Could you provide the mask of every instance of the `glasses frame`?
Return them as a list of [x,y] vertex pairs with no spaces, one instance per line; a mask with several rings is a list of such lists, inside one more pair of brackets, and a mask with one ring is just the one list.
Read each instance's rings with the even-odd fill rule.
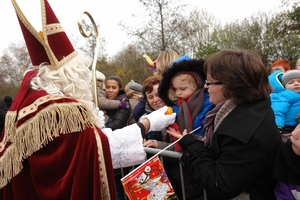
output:
[[208,86],[215,85],[222,85],[223,83],[219,81],[211,82],[207,82],[209,81],[205,80],[205,84]]

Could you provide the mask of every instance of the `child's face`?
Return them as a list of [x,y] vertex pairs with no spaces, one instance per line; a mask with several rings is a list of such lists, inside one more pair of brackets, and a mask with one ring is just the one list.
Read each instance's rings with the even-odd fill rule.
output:
[[101,89],[102,89],[103,83],[104,82],[98,79],[97,80],[96,84],[98,88],[99,87]]
[[286,83],[285,88],[291,90],[292,90],[296,92],[300,93],[300,78],[293,78],[295,79],[291,79]]
[[175,76],[177,77],[173,78],[172,82],[176,97],[179,98],[185,99],[192,95],[193,94],[195,90],[192,86],[187,79],[181,81],[179,76]]

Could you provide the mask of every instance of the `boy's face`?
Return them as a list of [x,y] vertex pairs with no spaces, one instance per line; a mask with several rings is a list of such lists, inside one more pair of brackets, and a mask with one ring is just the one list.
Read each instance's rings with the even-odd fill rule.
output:
[[285,88],[291,90],[292,90],[296,92],[300,93],[300,78],[293,78],[295,79],[291,79],[286,83]]

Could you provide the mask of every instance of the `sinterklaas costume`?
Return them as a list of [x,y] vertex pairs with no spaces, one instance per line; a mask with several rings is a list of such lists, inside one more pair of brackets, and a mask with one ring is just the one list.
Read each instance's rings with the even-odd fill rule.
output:
[[[55,96],[47,94],[45,90],[33,90],[29,88],[30,81],[36,74],[38,70],[33,70],[26,73],[19,91],[6,116],[5,130],[0,141],[0,188],[2,188],[2,199],[7,200],[13,199],[18,200],[34,200],[41,199],[45,200],[70,199],[74,200],[101,199],[115,199],[115,194],[113,170],[108,138],[96,125],[93,115],[86,107],[75,99],[64,96]],[[33,28],[20,9],[16,2],[11,0],[16,11],[25,40],[32,63],[36,67],[43,63],[48,63],[50,67],[57,69],[67,62],[75,57],[77,53],[74,49],[50,6],[46,0],[41,0],[43,37]]]

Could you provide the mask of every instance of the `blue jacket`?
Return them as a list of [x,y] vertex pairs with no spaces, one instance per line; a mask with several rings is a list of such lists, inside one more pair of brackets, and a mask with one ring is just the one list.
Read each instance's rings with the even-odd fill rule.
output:
[[133,117],[137,123],[139,121],[140,117],[146,113],[145,107],[146,103],[146,99],[145,101],[144,97],[142,97],[134,108],[132,113],[133,115]]
[[[214,106],[213,104],[209,102],[209,95],[206,89],[205,88],[204,95],[204,100],[203,105],[201,110],[196,117],[193,122],[193,129],[197,128],[197,127],[201,126],[202,127],[195,132],[194,131],[194,135],[201,136],[203,135],[204,131],[203,126],[204,128],[204,123],[205,117],[207,112],[211,110]],[[172,105],[173,111],[178,115],[179,108],[178,105]]]
[[268,76],[269,82],[272,87],[272,91],[273,93],[277,93],[282,91],[285,90],[284,86],[282,84],[282,75],[285,73],[281,70],[277,70],[275,71]]
[[288,126],[296,126],[298,123],[296,119],[298,113],[300,113],[300,94],[294,91],[285,89],[281,82],[281,77],[283,73],[283,72],[279,70],[274,72],[269,75],[269,81],[273,89],[272,93],[271,94],[271,106],[274,112],[275,116],[276,125],[282,128]]

